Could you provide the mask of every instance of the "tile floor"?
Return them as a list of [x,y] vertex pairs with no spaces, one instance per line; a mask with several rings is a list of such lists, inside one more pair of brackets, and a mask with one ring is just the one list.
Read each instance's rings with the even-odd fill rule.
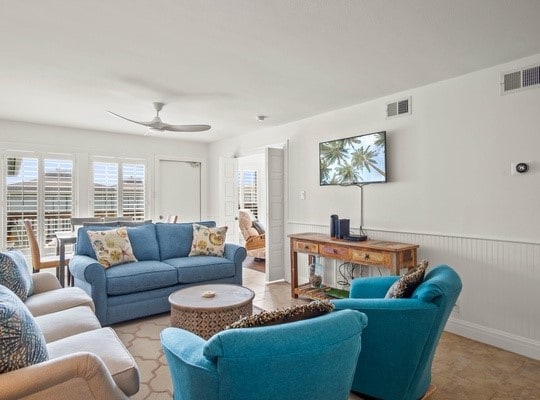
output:
[[[428,400],[498,400],[507,399],[540,400],[540,362],[505,351],[452,334],[444,333],[439,344],[432,371],[432,382],[438,388]],[[139,365],[141,374],[141,389],[132,399],[139,400],[145,399],[156,400],[172,398],[172,388],[168,367],[159,342],[159,332],[169,325],[169,314],[164,314],[115,325],[114,328]],[[284,282],[265,284],[263,273],[244,268],[244,284],[255,292],[254,305],[269,310],[305,303],[305,300],[292,299],[290,295],[290,285]],[[361,400],[359,396],[351,394],[348,400]]]

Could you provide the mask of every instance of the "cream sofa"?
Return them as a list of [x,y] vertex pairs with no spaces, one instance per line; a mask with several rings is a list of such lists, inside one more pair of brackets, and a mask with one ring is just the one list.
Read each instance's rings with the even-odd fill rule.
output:
[[[33,285],[32,294],[25,300],[26,310],[30,311],[32,319],[43,334],[48,355],[48,360],[0,374],[0,399],[77,399],[126,399],[139,391],[139,372],[136,362],[111,328],[102,328],[94,313],[94,305],[91,298],[80,288],[62,288],[54,275],[46,272],[31,274]],[[7,302],[0,302],[0,314],[4,317],[10,313],[5,310]],[[9,322],[4,319],[0,324],[0,331],[8,332]],[[16,301],[21,301],[14,293],[2,286],[3,296],[12,294]],[[0,349],[5,357],[5,349]],[[8,283],[0,280],[0,284]]]

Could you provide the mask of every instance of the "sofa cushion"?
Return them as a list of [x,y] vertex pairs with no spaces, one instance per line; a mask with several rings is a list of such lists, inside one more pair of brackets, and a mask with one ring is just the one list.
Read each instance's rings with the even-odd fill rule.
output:
[[79,306],[87,306],[94,310],[94,304],[92,298],[82,289],[78,287],[67,287],[34,294],[26,300],[25,304],[34,317],[51,313]]
[[108,268],[105,273],[107,281],[107,295],[119,295],[145,291],[175,285],[178,283],[177,273],[174,267],[166,263],[158,261],[140,261],[134,263],[119,265],[112,268]]
[[228,228],[227,226],[219,227],[207,227],[203,225],[193,224],[193,233],[192,246],[189,255],[190,257],[194,256],[207,255],[221,257],[223,257],[226,238],[226,235]]
[[[132,246],[134,256],[140,261],[153,260],[159,260],[159,247],[156,232],[156,228],[154,224],[145,224],[139,226],[129,227],[127,228],[128,236]],[[95,258],[95,254],[90,241],[86,232],[89,230],[97,231],[114,229],[110,227],[86,226],[79,229],[77,236],[76,249],[76,254],[80,255],[84,255]]]
[[27,308],[18,296],[3,285],[0,286],[0,373],[4,373],[22,368],[48,360],[48,354],[45,339],[41,331]]
[[384,298],[409,298],[415,290],[422,282],[424,278],[425,273],[428,266],[428,261],[422,260],[420,264],[415,268],[399,278],[388,290]]
[[33,283],[29,267],[23,254],[18,250],[14,249],[6,252],[0,252],[0,283],[12,291],[24,302],[33,292]]
[[[178,223],[174,224],[162,223],[158,223],[155,225],[159,244],[159,249],[160,261],[182,257],[188,257],[190,252],[193,238],[193,223]],[[204,221],[202,222],[197,222],[197,224],[209,227],[215,227],[216,225],[214,221]]]
[[101,328],[99,321],[91,308],[87,306],[80,306],[36,317],[34,319],[42,332],[47,343],[80,333]]
[[197,257],[183,257],[164,260],[164,262],[174,267],[177,272],[178,282],[182,284],[216,280],[235,276],[235,263],[225,258],[210,256],[199,256]]
[[47,346],[49,353],[51,359],[57,358],[77,352],[87,352],[94,353],[102,359],[116,384],[128,396],[133,396],[139,389],[139,373],[137,365],[134,359],[111,328],[103,328],[81,333],[58,340],[48,344]]
[[274,325],[307,319],[319,316],[327,313],[333,311],[334,305],[326,301],[317,300],[309,303],[271,311],[265,311],[249,316],[242,318],[239,320],[226,327],[226,329],[256,327]]

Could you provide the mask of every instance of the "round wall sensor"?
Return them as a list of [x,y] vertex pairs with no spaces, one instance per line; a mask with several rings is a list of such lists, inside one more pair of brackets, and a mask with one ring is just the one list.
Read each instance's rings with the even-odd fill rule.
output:
[[516,171],[519,173],[523,173],[527,172],[529,168],[527,163],[521,162],[516,165]]

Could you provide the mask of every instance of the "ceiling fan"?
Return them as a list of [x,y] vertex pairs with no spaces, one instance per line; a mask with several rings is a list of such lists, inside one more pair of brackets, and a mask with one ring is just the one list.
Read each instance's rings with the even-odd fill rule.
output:
[[145,126],[149,128],[151,132],[153,131],[164,132],[162,131],[185,132],[197,132],[209,130],[212,127],[209,125],[176,125],[164,123],[159,116],[159,114],[165,104],[160,102],[154,102],[153,104],[156,111],[156,116],[152,120],[148,122],[136,121],[107,110],[108,113],[119,118],[138,124]]

